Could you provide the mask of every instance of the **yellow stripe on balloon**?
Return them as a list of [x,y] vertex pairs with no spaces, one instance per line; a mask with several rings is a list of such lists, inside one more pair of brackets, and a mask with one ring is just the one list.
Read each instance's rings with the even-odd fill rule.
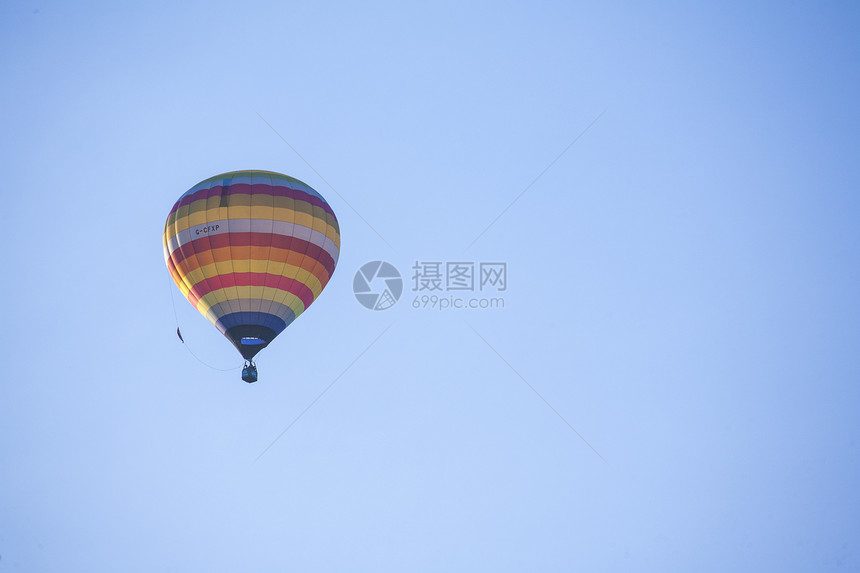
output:
[[[285,263],[273,263],[268,261],[254,260],[250,261],[244,260],[233,260],[232,273],[245,273],[249,272],[264,273],[294,279],[301,283],[311,290],[316,299],[325,287],[316,276],[296,266]],[[224,265],[220,262],[211,264],[192,270],[185,275],[185,280],[192,288],[205,279],[216,279],[219,275],[231,273],[218,273],[217,265]],[[305,271],[303,274],[298,271]]]
[[[269,287],[226,287],[226,288],[214,290],[201,298],[196,307],[198,311],[205,315],[209,310],[214,305],[238,298],[255,298],[279,302],[291,308],[294,312],[296,317],[304,311],[304,304],[300,298],[290,292],[275,288]],[[236,297],[234,289],[239,289],[240,296]]]
[[[181,207],[175,216],[171,214],[166,227],[166,239],[170,240],[179,233],[192,227],[210,222],[224,220],[229,218],[275,220],[291,222],[317,230],[333,241],[339,248],[339,229],[334,222],[334,218],[322,208],[308,204],[304,204],[311,213],[284,206],[275,206],[273,212],[273,207],[267,205],[251,206],[238,205],[234,207],[231,203],[229,208],[217,206],[188,213],[181,213],[186,206]],[[194,203],[206,203],[202,200]]]

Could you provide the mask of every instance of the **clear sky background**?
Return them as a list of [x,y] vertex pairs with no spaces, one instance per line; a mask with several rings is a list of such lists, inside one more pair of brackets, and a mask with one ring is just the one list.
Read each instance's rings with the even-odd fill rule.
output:
[[[860,231],[860,6],[854,2],[461,3],[47,2],[13,0],[0,5],[0,164],[3,168],[2,383],[0,387],[0,571],[250,571],[642,571],[860,571],[860,305],[858,298]],[[259,356],[260,382],[241,382],[239,353],[179,295],[164,265],[161,242],[163,223],[176,198],[201,179],[238,168],[273,170],[296,176],[324,194],[341,220],[342,252],[336,274],[316,303]],[[503,310],[414,309],[410,267],[417,262],[507,262]],[[356,269],[370,260],[388,260],[404,274],[405,294],[390,310],[371,312],[356,302],[351,289]],[[334,380],[335,384],[269,449],[265,449]]]

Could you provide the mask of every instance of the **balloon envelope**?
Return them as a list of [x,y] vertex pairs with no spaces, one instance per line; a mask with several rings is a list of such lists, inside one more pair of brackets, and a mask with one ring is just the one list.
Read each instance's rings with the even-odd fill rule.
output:
[[195,185],[180,197],[167,217],[163,237],[164,252],[168,270],[184,296],[234,344],[244,358],[250,360],[301,314],[320,294],[334,271],[339,256],[340,232],[334,212],[322,196],[305,183],[283,174],[265,171],[237,171],[214,176]]

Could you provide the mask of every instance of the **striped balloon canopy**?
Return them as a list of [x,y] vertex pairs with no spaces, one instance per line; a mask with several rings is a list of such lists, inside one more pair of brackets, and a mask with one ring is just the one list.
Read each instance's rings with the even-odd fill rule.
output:
[[198,183],[182,195],[169,213],[162,237],[167,268],[184,296],[233,343],[245,359],[250,360],[298,317],[320,294],[332,276],[339,256],[340,234],[338,222],[332,209],[321,195],[305,183],[283,174],[265,171],[236,171],[215,176]]

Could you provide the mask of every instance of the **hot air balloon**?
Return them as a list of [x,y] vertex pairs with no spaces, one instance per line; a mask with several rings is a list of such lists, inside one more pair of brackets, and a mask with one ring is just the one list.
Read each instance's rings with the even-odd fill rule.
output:
[[338,221],[331,207],[321,195],[302,181],[279,173],[266,171],[236,171],[215,176],[198,183],[181,196],[168,215],[163,234],[164,255],[169,272],[183,295],[232,342],[245,360],[243,380],[253,383],[258,377],[253,358],[313,303],[331,278],[339,256],[340,236]]

